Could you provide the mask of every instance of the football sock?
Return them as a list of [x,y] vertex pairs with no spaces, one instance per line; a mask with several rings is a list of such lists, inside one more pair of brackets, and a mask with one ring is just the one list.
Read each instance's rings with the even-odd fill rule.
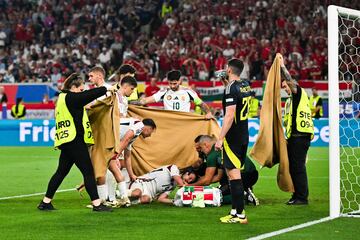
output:
[[107,195],[107,185],[105,184],[101,185],[97,185],[97,189],[99,197],[101,201],[106,201]]
[[124,181],[117,183],[121,199],[123,197],[127,197],[126,184],[126,182]]
[[106,178],[106,182],[108,194],[109,201],[113,201],[116,200],[115,190],[116,190],[115,182],[113,174],[108,170],[107,169]]
[[242,213],[244,209],[244,190],[243,186],[242,181],[241,179],[230,180],[231,189],[232,203],[233,209],[236,209],[237,214],[242,214]]
[[231,209],[230,214],[231,215],[236,215],[237,213],[236,209]]

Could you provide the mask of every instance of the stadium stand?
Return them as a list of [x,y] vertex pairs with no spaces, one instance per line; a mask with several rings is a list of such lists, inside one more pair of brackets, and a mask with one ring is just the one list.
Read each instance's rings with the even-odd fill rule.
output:
[[286,56],[286,61],[291,73],[301,80],[327,80],[326,5],[333,4],[359,9],[360,3],[356,1],[336,0],[337,1],[321,0],[268,1],[236,0],[232,1],[200,0],[167,1],[123,0],[104,1],[98,0],[74,0],[70,1],[54,0],[35,1],[15,0],[1,0],[0,8],[0,83],[29,82],[51,82],[55,85],[62,81],[69,73],[76,71],[85,74],[91,66],[101,63],[110,75],[124,62],[132,63],[138,70],[138,80],[147,81],[152,76],[163,77],[169,69],[180,69],[189,79],[204,80],[212,79],[214,71],[223,68],[229,58],[236,57],[243,59],[248,70],[243,73],[244,78],[261,80],[265,78],[275,53],[279,52]]

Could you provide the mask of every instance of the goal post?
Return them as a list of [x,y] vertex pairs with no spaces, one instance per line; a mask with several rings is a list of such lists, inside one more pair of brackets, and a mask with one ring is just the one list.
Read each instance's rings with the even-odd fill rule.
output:
[[[340,111],[340,105],[344,102],[349,105],[353,104],[358,106],[359,99],[355,98],[359,90],[360,74],[358,65],[355,61],[360,54],[360,11],[332,5],[328,7],[328,71],[329,117],[329,128],[330,132],[329,141],[329,187],[330,209],[330,217],[335,218],[341,216],[349,216],[353,213],[359,212],[360,202],[360,159],[359,142],[356,124],[353,112],[349,116]],[[352,90],[346,94],[339,91],[339,84],[345,84]]]

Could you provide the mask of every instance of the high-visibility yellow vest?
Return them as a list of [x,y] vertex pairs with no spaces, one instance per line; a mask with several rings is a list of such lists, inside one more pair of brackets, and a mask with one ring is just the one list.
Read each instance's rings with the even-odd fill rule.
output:
[[18,111],[16,114],[16,105],[13,105],[11,109],[11,111],[13,114],[15,119],[25,119],[24,115],[23,117],[19,117],[22,116],[25,110],[25,106],[23,104],[19,104],[18,107]]
[[251,98],[250,102],[249,111],[248,117],[250,118],[257,117],[258,117],[259,101],[257,98]]
[[164,4],[163,3],[161,13],[161,17],[163,18],[167,15],[165,14],[172,13],[172,6],[168,6],[168,7]]
[[[299,104],[297,109],[296,116],[296,130],[302,133],[309,133],[311,134],[311,138],[312,140],[314,134],[314,130],[313,121],[311,116],[311,112],[309,104],[309,100],[306,93],[304,89],[301,88],[301,96]],[[285,106],[284,124],[286,132],[286,137],[290,139],[292,128],[292,97],[291,97],[287,99]]]
[[[56,131],[54,144],[55,148],[61,146],[62,144],[70,142],[74,140],[76,136],[76,129],[74,121],[72,116],[68,109],[65,101],[66,93],[60,93],[58,98],[56,107],[55,112]],[[84,106],[83,114],[82,123],[84,130],[84,142],[89,145],[94,144],[94,141],[90,123]]]
[[[311,96],[310,99],[310,108],[312,113],[312,117],[315,117],[316,113],[314,112],[316,108],[316,106],[320,98],[320,96],[315,96],[317,97]],[[321,118],[323,115],[323,108],[324,107],[320,106],[320,110],[319,112]]]

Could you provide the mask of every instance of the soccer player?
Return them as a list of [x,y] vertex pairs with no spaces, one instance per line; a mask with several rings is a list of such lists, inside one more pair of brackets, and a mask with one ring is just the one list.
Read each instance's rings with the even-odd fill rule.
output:
[[[119,109],[120,117],[126,117],[128,108],[128,97],[133,93],[137,86],[136,78],[134,78],[136,71],[132,66],[127,64],[122,64],[116,74],[115,72],[109,79],[112,79],[118,72],[119,76],[119,80],[121,87],[116,93],[116,97],[118,101],[118,105]],[[106,158],[104,163],[109,164],[109,169],[105,176],[97,177],[97,186],[99,195],[102,201],[106,201],[109,197],[110,193],[112,196],[112,187],[109,187],[109,184],[106,179],[109,179],[109,181],[115,177],[116,182],[118,186],[120,193],[120,200],[125,206],[129,201],[126,195],[126,187],[125,180],[118,166],[119,162],[110,161],[109,163]],[[89,81],[98,86],[104,83],[105,71],[102,75],[100,69],[95,67],[89,72]],[[102,98],[97,99],[101,100]]]
[[193,90],[181,86],[181,72],[177,70],[173,70],[167,73],[167,78],[169,85],[169,87],[165,89],[159,91],[153,95],[140,100],[140,105],[145,105],[151,103],[163,101],[165,110],[171,110],[175,111],[190,112],[191,100],[197,105],[201,107],[202,111],[206,113],[205,117],[208,119],[214,118],[207,104],[203,102]]
[[110,89],[112,86],[109,84],[105,82],[105,71],[103,67],[99,66],[96,66],[91,69],[90,70],[88,74],[89,77],[88,80],[97,87],[105,86],[108,89]]
[[223,164],[229,179],[232,199],[232,208],[229,215],[228,215],[219,219],[224,223],[237,223],[246,224],[248,221],[244,209],[244,189],[242,180],[240,170],[245,160],[249,140],[248,123],[248,115],[251,90],[249,82],[240,80],[240,76],[244,65],[242,61],[234,58],[229,61],[225,71],[227,81],[222,82],[227,83],[222,101],[224,116],[223,125],[218,139],[215,144],[215,150],[222,150],[223,158]]
[[287,140],[287,147],[289,162],[290,173],[294,186],[295,191],[290,199],[285,203],[288,205],[304,205],[308,204],[308,184],[306,168],[306,157],[310,144],[310,142],[314,134],[314,129],[308,97],[305,90],[298,86],[297,82],[292,79],[285,66],[281,55],[281,65],[282,81],[281,85],[285,90],[289,96],[288,100],[286,101],[285,108],[284,121],[285,133]]
[[135,182],[131,183],[129,187],[130,191],[130,198],[132,198],[134,204],[139,203],[143,204],[145,203],[149,203],[155,200],[159,202],[172,204],[173,202],[169,197],[170,192],[177,186],[181,187],[184,185],[177,166],[175,165],[168,165],[155,169],[148,173],[138,178]]
[[[135,140],[140,136],[144,138],[150,137],[156,129],[156,125],[154,121],[148,118],[141,121],[135,118],[121,118],[120,123],[120,150],[124,150],[122,154],[125,161],[126,169],[129,175],[131,181],[135,181],[137,177],[133,172],[131,162],[131,154],[132,146]],[[125,179],[120,170],[120,164],[117,156],[110,161],[109,168],[112,172],[117,182],[117,186],[119,190],[120,194],[120,199],[116,201],[115,188],[110,179],[106,182],[109,196],[109,200],[114,207],[121,206],[129,206],[130,202],[127,196]]]
[[[121,65],[118,72],[120,79],[119,81],[121,82],[122,79],[127,76],[135,77],[136,73],[136,70],[132,65],[128,64],[124,64],[122,65]],[[127,96],[127,101],[131,102],[134,101],[138,100],[138,90],[136,86],[132,94],[128,97]]]
[[[104,68],[101,66],[96,66],[91,69],[90,70],[88,74],[89,78],[88,79],[90,82],[91,83],[97,87],[101,87],[103,86],[107,88],[108,90],[112,88],[112,85],[108,83],[105,82],[105,78],[106,74]],[[95,100],[87,106],[86,105],[87,110],[91,105],[95,104],[96,100],[102,100],[106,98],[106,97],[110,95],[107,92],[107,94],[100,97]]]
[[[133,89],[132,88],[132,93],[129,95],[124,94],[124,92],[120,92],[117,97],[118,97],[119,103],[119,110],[122,118],[123,117],[127,117],[128,103],[129,100],[132,95],[136,92],[137,92],[137,83]],[[131,77],[135,79],[135,77],[136,71],[134,67],[128,64],[124,64],[122,65],[121,65],[118,72],[119,76],[120,77],[119,82],[122,83],[122,80],[127,77]]]
[[[127,105],[126,103],[126,107],[121,100],[124,97],[130,96],[134,89],[137,85],[136,78],[129,76],[125,76],[120,83],[121,87],[117,92],[117,98],[119,101],[119,109],[121,116],[126,115],[127,109]],[[108,160],[104,159],[105,162],[109,164],[109,169],[113,174],[120,189],[122,189],[121,193],[121,197],[124,202],[129,202],[125,193],[126,189],[126,185],[121,173],[117,165],[118,163],[113,161],[107,162]],[[106,175],[97,178],[97,186],[99,195],[103,202],[108,198],[108,188],[106,184]],[[124,145],[122,149],[123,149],[127,146]],[[126,144],[120,142],[120,144]],[[121,130],[121,125],[120,128]],[[127,103],[127,99],[126,102]]]

